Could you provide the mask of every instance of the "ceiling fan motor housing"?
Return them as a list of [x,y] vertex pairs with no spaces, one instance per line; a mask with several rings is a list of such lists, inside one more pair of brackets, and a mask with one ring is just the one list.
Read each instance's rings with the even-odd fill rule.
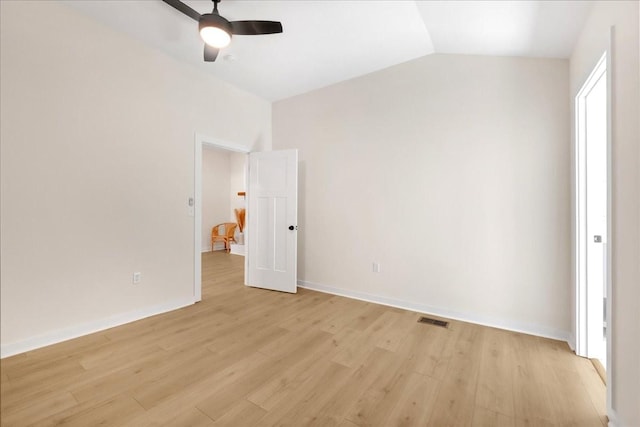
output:
[[201,14],[180,0],[161,0],[190,18],[198,22],[200,36],[205,43],[204,58],[205,62],[214,62],[218,56],[219,50],[228,46],[233,35],[254,35],[275,34],[283,32],[282,23],[277,21],[255,20],[230,21],[219,15],[217,7],[220,0],[213,0],[214,4],[214,8],[212,12],[208,14]]
[[214,27],[219,28],[223,30],[229,34],[229,36],[232,36],[232,25],[228,20],[216,13],[212,13],[208,14],[203,14],[199,19],[199,31],[202,31],[203,28],[210,27]]

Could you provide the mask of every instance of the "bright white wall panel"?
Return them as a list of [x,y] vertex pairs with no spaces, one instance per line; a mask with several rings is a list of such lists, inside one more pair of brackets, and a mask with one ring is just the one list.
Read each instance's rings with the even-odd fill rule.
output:
[[[202,226],[201,230],[202,234],[202,251],[211,250],[211,233],[212,227],[218,224],[226,222],[236,222],[235,217],[230,215],[231,210],[230,205],[237,197],[232,196],[230,191],[231,173],[231,152],[204,147],[202,154]],[[214,249],[218,250],[224,248],[224,242],[217,242]]]
[[[570,146],[568,88],[568,60],[506,58],[450,55],[433,55],[273,104],[273,149],[298,148],[300,153],[299,280],[368,296],[431,307],[472,319],[559,337],[567,336],[570,323]],[[381,273],[372,273],[373,261],[381,264]]]
[[[169,57],[80,14],[76,10],[52,1],[26,2],[1,2],[0,6],[1,134],[1,334],[3,351],[48,336],[64,336],[68,330],[83,330],[82,325],[95,325],[124,313],[136,312],[193,298],[194,218],[189,216],[187,202],[194,192],[194,132],[260,150],[271,148],[271,104]],[[132,272],[142,272],[142,283],[132,286]]]

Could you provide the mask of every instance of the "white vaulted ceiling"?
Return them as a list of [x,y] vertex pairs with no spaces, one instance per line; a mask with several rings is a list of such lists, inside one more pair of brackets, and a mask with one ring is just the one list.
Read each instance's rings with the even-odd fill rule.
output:
[[[196,22],[159,0],[72,0],[65,3],[182,61],[188,62],[232,84],[271,101],[282,99],[375,71],[433,53],[446,53],[513,56],[567,58],[570,54],[591,6],[589,1],[475,1],[289,0],[271,1],[223,0],[219,6],[220,14],[230,20],[246,20],[253,19],[282,21],[284,30],[283,34],[258,36],[235,36],[230,46],[222,51],[215,63],[203,63],[203,43],[199,37]],[[213,9],[211,0],[185,0],[187,4],[200,13],[208,13]]]

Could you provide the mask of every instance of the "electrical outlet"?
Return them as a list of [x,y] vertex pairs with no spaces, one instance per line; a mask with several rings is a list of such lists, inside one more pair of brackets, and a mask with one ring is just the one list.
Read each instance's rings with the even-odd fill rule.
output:
[[139,272],[134,272],[133,275],[133,284],[137,284],[141,282],[141,273]]
[[379,273],[380,271],[380,263],[376,262],[373,262],[372,267],[372,271],[375,273]]

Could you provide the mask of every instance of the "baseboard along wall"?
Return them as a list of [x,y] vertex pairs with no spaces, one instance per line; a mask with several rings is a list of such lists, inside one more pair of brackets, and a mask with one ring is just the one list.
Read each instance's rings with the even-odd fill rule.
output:
[[151,307],[120,314],[74,326],[50,332],[45,334],[9,344],[4,344],[0,346],[0,358],[4,358],[76,338],[94,333],[114,327],[185,307],[194,303],[193,298],[186,298],[172,301]]
[[[564,341],[571,346],[572,340],[569,332],[521,322],[513,322],[449,310],[423,304],[401,300],[304,281],[298,281],[298,286],[312,290],[403,309],[482,325]],[[4,358],[100,331],[184,307],[194,303],[193,299],[189,298],[170,302],[156,306],[121,314],[75,326],[55,331],[39,336],[0,346],[0,358]]]
[[527,334],[564,341],[571,345],[570,332],[533,324],[505,320],[492,318],[475,314],[459,312],[440,308],[423,304],[376,295],[362,292],[349,290],[305,281],[298,281],[298,286],[308,289],[331,294],[389,306],[421,313],[434,315],[446,318]]

